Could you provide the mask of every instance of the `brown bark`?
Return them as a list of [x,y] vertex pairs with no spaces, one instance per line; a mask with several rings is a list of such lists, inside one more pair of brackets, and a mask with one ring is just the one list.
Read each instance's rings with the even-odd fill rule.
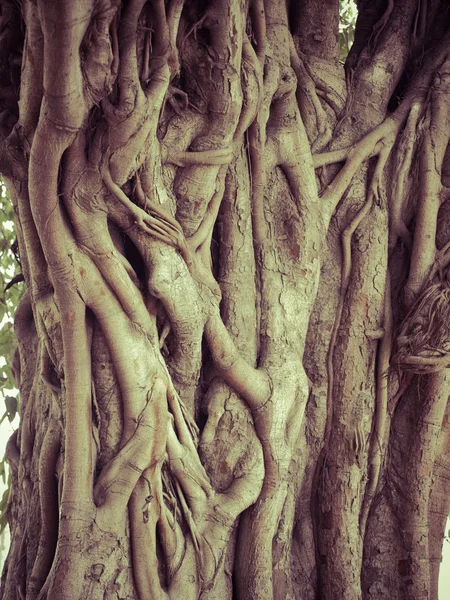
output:
[[21,423],[7,450],[13,477],[9,509],[12,544],[2,577],[2,599],[112,600],[116,598],[210,600],[360,599],[437,598],[438,561],[450,500],[448,407],[450,354],[448,269],[450,233],[448,181],[450,17],[439,2],[361,2],[354,45],[344,69],[338,59],[338,2],[235,0],[21,1],[5,1],[0,17],[0,167],[11,192],[27,291],[17,312]]

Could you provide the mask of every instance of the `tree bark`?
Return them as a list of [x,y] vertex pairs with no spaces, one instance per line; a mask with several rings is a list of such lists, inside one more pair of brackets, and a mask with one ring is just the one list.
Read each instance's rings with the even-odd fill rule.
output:
[[44,600],[142,600],[437,599],[439,563],[446,516],[449,511],[450,288],[447,273],[450,257],[450,179],[448,146],[450,133],[450,14],[440,0],[360,2],[354,45],[344,66],[339,61],[339,1],[231,0],[81,0],[4,0],[0,16],[0,168],[12,197],[26,289],[15,318],[19,355],[20,425],[6,449],[13,477],[8,512],[12,542],[2,577],[1,599]]

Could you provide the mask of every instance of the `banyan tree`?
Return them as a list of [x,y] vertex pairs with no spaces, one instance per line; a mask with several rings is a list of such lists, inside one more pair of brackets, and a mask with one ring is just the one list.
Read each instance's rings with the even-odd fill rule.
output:
[[14,208],[19,251],[26,289],[15,316],[17,344],[13,368],[20,394],[20,425],[6,447],[13,481],[7,510],[12,541],[2,578],[2,600],[400,600],[435,599],[444,528],[450,504],[450,423],[447,405],[450,392],[450,9],[446,0],[359,0],[354,43],[344,64],[340,61],[338,0],[2,0],[0,18],[0,169]]

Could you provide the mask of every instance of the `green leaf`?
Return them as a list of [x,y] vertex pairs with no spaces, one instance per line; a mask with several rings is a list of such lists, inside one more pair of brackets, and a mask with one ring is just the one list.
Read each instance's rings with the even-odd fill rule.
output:
[[7,518],[6,512],[2,514],[0,518],[0,535],[4,531],[8,523]]
[[339,14],[340,18],[339,27],[340,57],[343,62],[349,53],[349,52],[354,40],[354,33],[357,14],[355,2],[352,0],[340,0]]
[[18,404],[16,398],[12,396],[6,396],[4,400],[6,408],[9,413],[14,413],[14,415],[17,411]]

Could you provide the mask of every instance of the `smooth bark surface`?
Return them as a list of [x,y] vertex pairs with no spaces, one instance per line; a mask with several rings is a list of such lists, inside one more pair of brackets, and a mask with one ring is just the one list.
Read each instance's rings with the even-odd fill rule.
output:
[[354,44],[344,68],[339,61],[339,2],[267,0],[81,0],[4,0],[0,15],[0,170],[7,181],[16,216],[17,234],[27,291],[16,313],[21,426],[7,445],[13,480],[8,512],[12,541],[0,592],[2,600],[294,600],[374,600],[437,599],[438,566],[449,505],[450,286],[447,271],[450,260],[450,11],[440,0],[360,1]]

